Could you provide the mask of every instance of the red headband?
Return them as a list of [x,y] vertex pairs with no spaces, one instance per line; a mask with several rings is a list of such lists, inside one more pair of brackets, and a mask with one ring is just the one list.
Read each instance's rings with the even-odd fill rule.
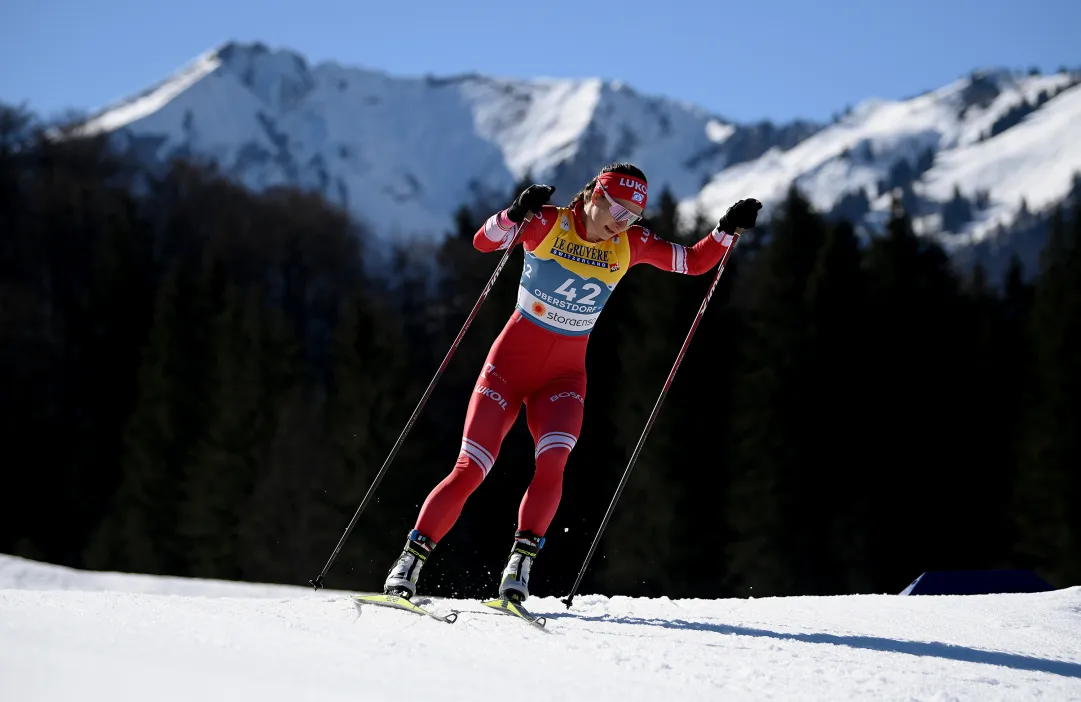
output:
[[598,177],[598,185],[603,185],[608,194],[615,199],[620,199],[632,202],[641,206],[644,211],[646,205],[648,192],[646,183],[642,180],[626,174],[613,172],[605,172]]

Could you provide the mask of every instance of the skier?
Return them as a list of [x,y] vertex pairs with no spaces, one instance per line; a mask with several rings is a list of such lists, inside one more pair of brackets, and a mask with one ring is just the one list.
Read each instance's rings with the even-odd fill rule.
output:
[[517,531],[499,583],[499,596],[518,603],[526,600],[531,566],[545,542],[545,535],[561,498],[563,470],[582,426],[586,388],[585,354],[589,335],[613,289],[631,267],[644,263],[666,271],[698,276],[716,266],[744,229],[754,227],[761,202],[750,198],[733,204],[710,233],[690,248],[663,240],[638,223],[647,204],[647,180],[640,168],[621,161],[604,167],[565,208],[547,204],[555,187],[536,183],[523,190],[509,207],[490,216],[474,236],[474,248],[487,253],[508,248],[528,211],[534,214],[519,237],[525,252],[516,308],[492,346],[477,379],[466,414],[461,450],[452,470],[428,495],[402,552],[388,573],[383,592],[408,599],[415,594],[422,566],[459,517],[466,500],[492,469],[503,441],[524,403],[535,446],[535,474],[520,504]]

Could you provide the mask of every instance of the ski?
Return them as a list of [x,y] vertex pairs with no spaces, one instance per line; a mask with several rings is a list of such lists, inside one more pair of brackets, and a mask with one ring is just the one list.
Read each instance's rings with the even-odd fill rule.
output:
[[359,614],[363,605],[374,605],[407,611],[420,615],[425,615],[442,622],[449,623],[454,623],[457,619],[459,612],[455,610],[446,615],[440,615],[419,605],[399,596],[382,594],[372,595],[351,595]]
[[523,605],[504,598],[500,598],[483,602],[482,604],[490,608],[505,614],[519,618],[537,628],[546,631],[546,618],[537,616],[528,611]]

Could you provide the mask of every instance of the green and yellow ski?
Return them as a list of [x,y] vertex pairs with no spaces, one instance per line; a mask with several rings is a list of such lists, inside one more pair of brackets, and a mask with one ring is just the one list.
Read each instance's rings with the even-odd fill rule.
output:
[[398,609],[421,615],[426,615],[441,622],[454,623],[458,617],[459,611],[452,611],[446,615],[440,615],[416,604],[405,598],[393,595],[382,594],[362,595],[351,595],[359,614],[363,605],[372,605]]
[[523,620],[537,628],[545,631],[546,617],[538,617],[527,610],[523,605],[504,598],[500,598],[483,602],[482,604],[490,608],[508,615],[517,617]]

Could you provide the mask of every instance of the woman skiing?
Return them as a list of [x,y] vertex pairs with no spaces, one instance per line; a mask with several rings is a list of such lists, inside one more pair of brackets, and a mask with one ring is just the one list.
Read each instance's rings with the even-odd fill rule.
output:
[[613,163],[603,168],[565,208],[547,204],[555,188],[539,184],[529,185],[507,208],[491,216],[474,235],[474,248],[487,253],[508,248],[528,212],[534,213],[519,236],[525,253],[516,308],[491,348],[475,384],[465,420],[461,450],[451,473],[428,494],[403,550],[385,580],[384,593],[408,598],[415,594],[420,571],[432,551],[454,525],[468,498],[492,469],[504,439],[524,403],[535,446],[535,474],[520,504],[517,530],[499,585],[499,596],[519,603],[527,598],[530,567],[544,544],[544,536],[560,502],[564,467],[582,426],[586,386],[585,356],[589,335],[614,287],[632,266],[645,263],[666,271],[694,275],[705,273],[721,261],[743,230],[754,226],[761,203],[751,198],[732,205],[711,232],[690,248],[664,240],[638,224],[647,203],[647,180],[640,169],[628,163]]

